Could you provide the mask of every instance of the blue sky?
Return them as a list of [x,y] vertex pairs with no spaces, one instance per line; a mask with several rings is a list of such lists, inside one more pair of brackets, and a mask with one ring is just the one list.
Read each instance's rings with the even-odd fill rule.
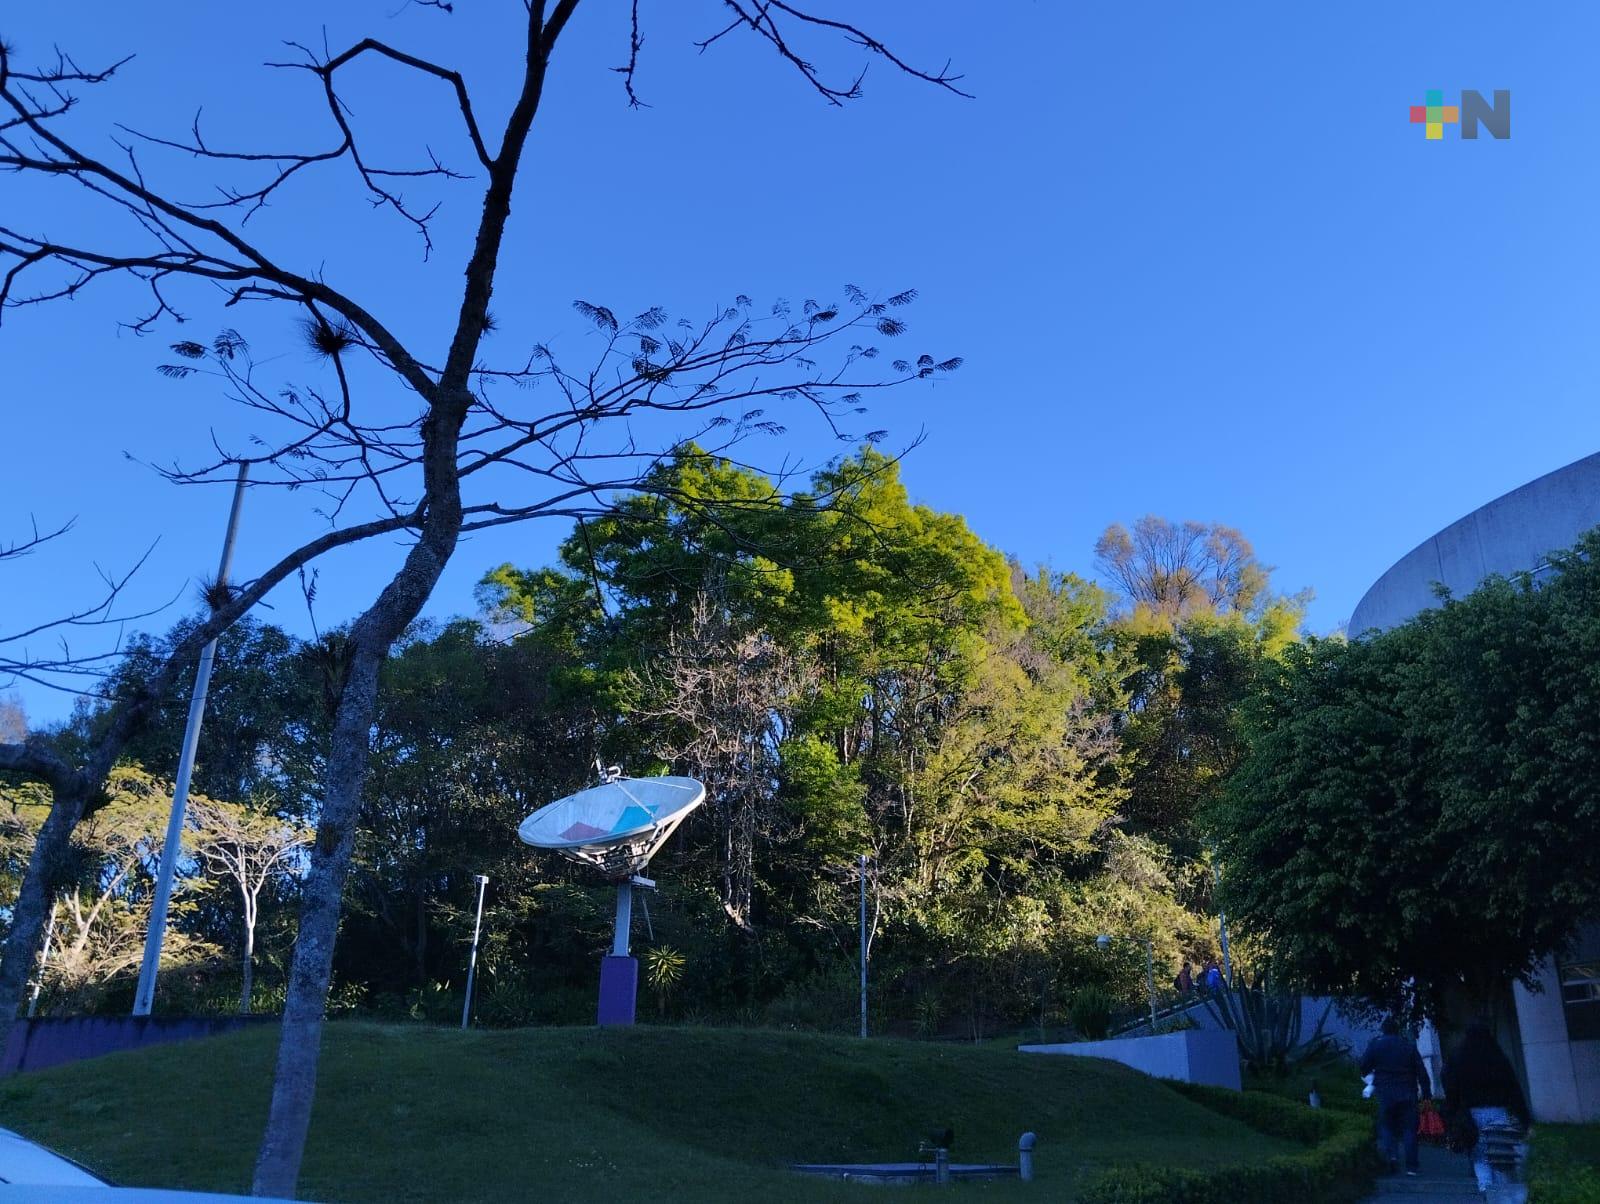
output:
[[[715,0],[660,0],[644,5],[643,110],[628,110],[614,66],[626,56],[625,5],[587,0],[557,53],[495,296],[500,348],[584,337],[570,300],[581,296],[631,314],[656,303],[696,311],[735,296],[836,297],[846,280],[881,292],[920,289],[906,348],[966,357],[965,368],[938,386],[878,399],[871,421],[900,443],[926,432],[904,469],[916,499],[964,515],[985,539],[1024,560],[1088,572],[1098,532],[1148,512],[1236,525],[1252,539],[1282,590],[1315,589],[1311,628],[1336,628],[1377,574],[1432,531],[1493,496],[1596,449],[1600,249],[1588,60],[1600,20],[1592,6],[1277,4],[876,3],[847,8],[917,63],[952,61],[977,99],[962,100],[873,66],[863,100],[832,110],[757,42],[732,37],[701,56],[690,43],[720,26]],[[214,568],[226,491],[175,489],[129,458],[192,461],[244,426],[205,382],[161,379],[170,341],[237,324],[288,379],[316,371],[299,347],[195,302],[189,326],[139,339],[117,330],[143,298],[111,286],[59,306],[7,313],[0,335],[4,534],[77,516],[72,538],[6,571],[0,629],[62,611],[160,537],[127,606],[194,598],[184,585]],[[220,144],[296,146],[328,137],[306,77],[260,68],[292,39],[342,45],[369,32],[464,70],[493,126],[514,83],[517,0],[458,0],[453,17],[400,2],[266,5],[13,5],[0,31],[29,60],[60,44],[87,65],[138,53],[113,84],[86,94],[72,130],[90,140],[111,122],[181,134],[202,105],[206,132]],[[369,211],[342,168],[302,185],[254,222],[256,236],[305,270],[319,270],[427,348],[456,298],[472,193],[446,193],[436,257],[426,265],[403,225]],[[424,141],[454,166],[468,162],[444,93],[389,70],[363,69],[350,94],[359,130],[398,155]],[[1407,112],[1429,88],[1513,92],[1513,138],[1426,142]],[[545,561],[566,528],[556,523],[481,536],[462,546],[428,613],[470,612],[474,581],[493,563]],[[248,574],[319,528],[305,495],[255,495],[247,502],[237,567]],[[387,541],[323,562],[318,620],[350,618],[401,553]],[[89,207],[0,180],[25,213],[49,206],[51,234],[88,240],[113,233]],[[837,449],[800,423],[784,451],[818,461]],[[298,594],[281,590],[266,617],[305,629]],[[30,688],[23,695],[35,720],[63,714],[67,701]],[[842,74],[858,60],[833,49],[817,61]]]

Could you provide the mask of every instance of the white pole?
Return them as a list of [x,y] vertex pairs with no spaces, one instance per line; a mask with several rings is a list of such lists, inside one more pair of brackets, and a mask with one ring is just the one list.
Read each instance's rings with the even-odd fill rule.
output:
[[463,1032],[468,1028],[472,1002],[475,977],[475,971],[482,920],[485,889],[489,878],[485,875],[479,874],[474,877],[478,887],[476,916],[469,963],[469,972],[466,987],[466,997],[464,1003],[461,1024]]
[[631,923],[632,894],[633,888],[629,879],[618,882],[612,957],[629,957],[629,947]]
[[[194,762],[218,640],[214,639],[202,648],[191,698],[162,856],[156,880],[151,914],[132,1015],[147,1016],[151,1014],[174,877],[181,850],[181,838]],[[226,584],[249,465],[241,461],[217,575],[217,586]]]
[[1157,1015],[1155,981],[1153,965],[1153,941],[1146,939],[1147,965],[1147,982],[1152,1035],[1154,1035],[1157,1022]]
[[[1220,943],[1223,959],[1225,980],[1231,986],[1233,978],[1230,949],[1226,925],[1226,918],[1225,913],[1219,909],[1219,927]],[[1212,866],[1215,885],[1220,885],[1220,872],[1214,860]]]
[[868,1036],[868,942],[867,919],[867,854],[861,854],[859,858],[859,874],[860,878],[859,895],[859,1036],[864,1039]]
[[50,951],[57,914],[57,905],[53,904],[50,912],[36,979],[32,988],[27,1014],[27,1018],[32,1019],[35,1015]]

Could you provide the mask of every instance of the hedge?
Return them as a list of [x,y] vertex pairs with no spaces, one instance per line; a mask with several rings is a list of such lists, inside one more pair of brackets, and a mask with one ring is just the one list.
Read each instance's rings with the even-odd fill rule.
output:
[[1529,1187],[1528,1204],[1600,1204],[1600,1126],[1541,1125],[1535,1128],[1525,1176]]
[[1289,1199],[1301,1204],[1343,1204],[1360,1199],[1370,1192],[1378,1165],[1371,1123],[1363,1117],[1314,1109],[1257,1092],[1241,1092],[1183,1084],[1170,1085],[1202,1105],[1231,1117],[1260,1132],[1309,1146],[1302,1152],[1274,1157],[1266,1162],[1202,1170],[1158,1167],[1112,1168],[1093,1177],[1078,1191],[1079,1204],[1276,1204]]

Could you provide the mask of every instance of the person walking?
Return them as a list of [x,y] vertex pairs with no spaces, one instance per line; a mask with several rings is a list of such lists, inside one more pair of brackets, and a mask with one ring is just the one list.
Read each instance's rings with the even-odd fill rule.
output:
[[1414,1041],[1402,1033],[1397,1019],[1389,1018],[1383,1022],[1380,1035],[1369,1044],[1360,1062],[1361,1074],[1373,1074],[1373,1093],[1378,1105],[1377,1134],[1380,1153],[1386,1160],[1391,1174],[1398,1173],[1400,1153],[1403,1149],[1406,1175],[1417,1176],[1419,1165],[1417,1142],[1418,1116],[1418,1098],[1431,1099],[1433,1094],[1431,1079]]
[[1174,981],[1174,986],[1178,995],[1185,998],[1194,991],[1194,981],[1191,963],[1187,959],[1183,961],[1182,966]]
[[1207,962],[1202,975],[1202,981],[1205,991],[1213,994],[1220,991],[1223,985],[1223,975],[1220,967],[1214,958]]
[[[1525,1097],[1511,1064],[1486,1025],[1474,1024],[1467,1028],[1459,1045],[1445,1063],[1442,1075],[1447,1115],[1457,1116],[1463,1108],[1468,1110],[1477,1129],[1514,1123],[1526,1130],[1529,1114]],[[1491,1186],[1505,1181],[1504,1176],[1487,1163],[1485,1143],[1480,1140],[1471,1151],[1474,1172],[1479,1190],[1486,1193]]]

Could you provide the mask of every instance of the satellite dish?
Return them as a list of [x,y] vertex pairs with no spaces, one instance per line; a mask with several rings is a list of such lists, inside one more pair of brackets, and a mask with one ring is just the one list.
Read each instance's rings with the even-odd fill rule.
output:
[[594,866],[616,881],[637,875],[685,817],[705,799],[705,786],[689,777],[626,778],[613,768],[602,783],[553,802],[528,816],[517,829],[520,839],[527,844],[556,851],[576,861]]
[[553,802],[530,815],[517,828],[521,840],[599,869],[618,885],[612,954],[602,961],[598,1022],[602,1025],[630,1025],[634,1022],[637,987],[637,961],[628,955],[634,886],[650,888],[656,884],[639,874],[674,830],[705,799],[705,785],[689,777],[626,778],[618,767],[603,768],[598,765],[601,783]]

